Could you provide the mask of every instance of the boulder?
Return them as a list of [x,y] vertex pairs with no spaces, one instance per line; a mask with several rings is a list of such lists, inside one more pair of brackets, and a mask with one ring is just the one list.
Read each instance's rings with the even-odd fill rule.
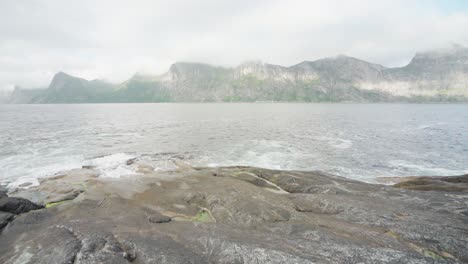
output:
[[404,180],[394,185],[394,187],[405,189],[425,191],[435,191],[458,192],[463,192],[468,191],[468,174],[463,175],[446,177],[412,177],[407,180]]
[[163,215],[159,213],[155,213],[153,214],[148,216],[148,221],[152,223],[166,223],[171,221],[172,219],[171,217]]
[[33,210],[35,210],[43,208],[44,206],[36,204],[26,199],[17,197],[4,197],[0,199],[0,211],[16,214],[24,213]]

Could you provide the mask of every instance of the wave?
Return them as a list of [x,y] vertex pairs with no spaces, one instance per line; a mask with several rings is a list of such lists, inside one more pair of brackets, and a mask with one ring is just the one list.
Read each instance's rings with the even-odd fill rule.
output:
[[95,167],[100,173],[100,177],[118,178],[124,175],[128,175],[137,174],[136,170],[133,166],[127,165],[127,161],[136,158],[136,156],[130,155],[126,153],[117,153],[108,155],[95,158],[90,161],[85,165]]

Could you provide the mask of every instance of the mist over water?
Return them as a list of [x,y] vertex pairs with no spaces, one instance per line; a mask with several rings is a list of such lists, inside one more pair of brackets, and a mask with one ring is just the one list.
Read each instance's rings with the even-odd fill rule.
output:
[[267,104],[254,104],[130,104],[36,105],[0,105],[0,182],[16,185],[26,182],[37,183],[36,178],[87,165],[97,166],[103,177],[117,177],[135,173],[133,169],[125,164],[128,159],[135,158],[151,163],[157,170],[175,169],[174,161],[200,166],[246,165],[277,169],[298,170],[321,170],[350,178],[372,182],[378,177],[420,175],[453,175],[468,172],[468,105],[424,104]]

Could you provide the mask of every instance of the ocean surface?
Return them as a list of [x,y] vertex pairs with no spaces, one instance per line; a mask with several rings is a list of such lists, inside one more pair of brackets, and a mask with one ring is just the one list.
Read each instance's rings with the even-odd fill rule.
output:
[[27,182],[38,184],[37,178],[86,165],[96,166],[102,177],[118,177],[135,174],[134,168],[125,164],[128,159],[135,158],[148,162],[157,170],[168,170],[176,168],[175,163],[184,163],[195,166],[247,165],[267,168],[291,170],[320,170],[363,181],[374,182],[379,177],[421,175],[456,175],[468,172],[468,105],[458,104],[298,104],[286,103],[210,104],[90,104],[68,105],[0,105],[0,183],[14,187]]

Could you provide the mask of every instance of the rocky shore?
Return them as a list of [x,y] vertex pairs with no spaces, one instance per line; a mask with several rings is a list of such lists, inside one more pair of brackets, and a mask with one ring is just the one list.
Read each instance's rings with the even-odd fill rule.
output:
[[147,164],[134,164],[139,167],[140,174],[117,179],[99,178],[99,172],[89,167],[42,179],[40,185],[27,189],[9,190],[8,194],[0,192],[0,263],[243,263],[468,263],[468,175],[452,177],[412,177],[393,186],[363,183],[320,172],[280,171],[246,167],[194,168],[183,166],[178,171],[156,172]]

